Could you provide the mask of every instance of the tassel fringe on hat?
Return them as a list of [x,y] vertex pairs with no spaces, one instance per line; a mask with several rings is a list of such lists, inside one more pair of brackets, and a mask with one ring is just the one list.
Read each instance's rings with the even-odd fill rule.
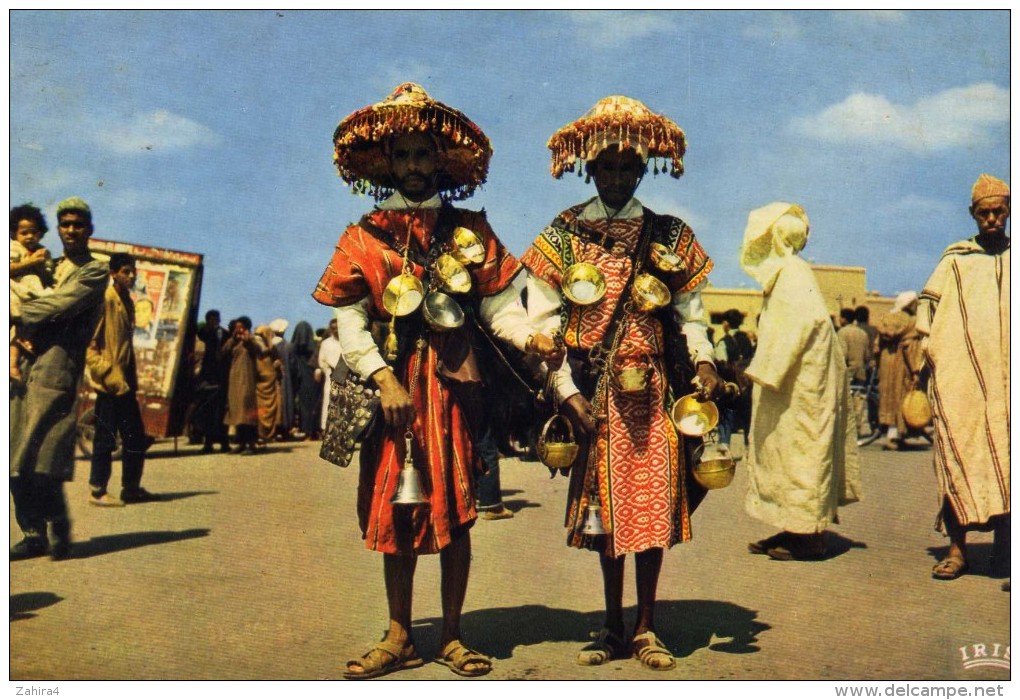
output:
[[447,193],[447,199],[457,200],[469,197],[477,187],[485,182],[493,149],[486,135],[461,112],[431,98],[420,85],[408,82],[400,85],[385,100],[356,111],[341,121],[334,133],[334,162],[342,179],[358,194],[369,194],[379,201],[393,193],[394,188],[385,146],[391,136],[414,133],[427,133],[435,138],[442,156],[442,169],[437,189]]
[[683,130],[669,118],[653,112],[638,100],[624,96],[614,95],[602,99],[584,116],[554,133],[546,145],[552,152],[551,172],[554,178],[560,178],[565,171],[582,173],[580,162],[594,160],[600,152],[612,144],[618,144],[625,148],[634,148],[644,160],[653,159],[654,174],[667,173],[667,162],[659,163],[658,158],[668,162],[668,173],[678,179],[684,172],[683,156],[686,150],[686,140]]

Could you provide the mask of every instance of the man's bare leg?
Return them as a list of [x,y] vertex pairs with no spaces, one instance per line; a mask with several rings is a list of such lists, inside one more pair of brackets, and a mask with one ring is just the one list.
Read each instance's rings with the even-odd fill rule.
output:
[[[417,556],[407,556],[384,554],[384,576],[390,620],[385,640],[401,647],[407,646],[410,638],[413,584],[417,560]],[[349,664],[349,670],[359,673],[365,669],[355,661]]]
[[620,639],[626,639],[624,632],[623,605],[622,607],[625,564],[625,556],[614,558],[600,552],[600,563],[603,577],[605,605],[606,612],[604,626]]
[[638,615],[635,627],[635,636],[649,631],[654,631],[654,615],[657,593],[657,586],[663,559],[663,550],[659,547],[635,554],[636,568],[636,579],[638,602]]
[[[440,649],[445,651],[450,643],[457,641],[462,645],[460,624],[462,611],[465,600],[470,568],[471,554],[470,532],[466,531],[440,552],[441,578],[441,591],[443,615],[443,627],[440,642]],[[492,666],[491,660],[479,656],[479,661],[462,660],[462,675],[487,672]],[[467,652],[473,654],[477,652]]]

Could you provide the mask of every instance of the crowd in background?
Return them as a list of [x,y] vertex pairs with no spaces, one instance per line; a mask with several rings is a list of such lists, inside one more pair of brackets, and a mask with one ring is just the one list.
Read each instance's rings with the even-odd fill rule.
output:
[[197,330],[193,364],[195,379],[195,394],[187,428],[190,442],[203,444],[203,452],[222,451],[242,454],[253,454],[272,441],[307,441],[320,439],[325,419],[325,409],[329,378],[341,362],[334,319],[327,328],[314,329],[306,320],[298,322],[287,340],[288,321],[281,318],[254,327],[250,317],[240,316],[223,325],[219,311],[210,309]]

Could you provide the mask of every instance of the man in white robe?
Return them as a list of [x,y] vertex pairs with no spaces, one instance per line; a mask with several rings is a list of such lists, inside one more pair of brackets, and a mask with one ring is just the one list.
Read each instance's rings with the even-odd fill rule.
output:
[[781,560],[823,558],[826,552],[823,533],[836,519],[838,506],[860,500],[860,470],[847,369],[842,350],[810,266],[797,255],[807,241],[809,226],[807,216],[798,205],[777,202],[750,212],[740,260],[746,272],[763,286],[765,298],[759,324],[759,337],[755,356],[745,372],[754,383],[748,467],[749,488],[744,507],[750,515],[782,530],[777,535],[749,544],[749,551]]
[[978,236],[949,245],[921,293],[917,324],[931,376],[928,388],[935,418],[934,464],[939,486],[939,514],[935,525],[950,537],[950,547],[945,557],[935,565],[932,574],[935,579],[952,580],[969,570],[965,541],[969,529],[994,530],[991,574],[1008,577],[1010,569],[1010,449],[1009,420],[1010,239],[1005,232],[1010,210],[1010,191],[1007,184],[983,173],[974,185],[970,211],[978,226]]

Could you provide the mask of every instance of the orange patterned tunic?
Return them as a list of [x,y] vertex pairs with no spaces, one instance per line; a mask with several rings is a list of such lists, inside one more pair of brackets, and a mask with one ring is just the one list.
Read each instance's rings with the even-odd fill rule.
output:
[[[403,434],[383,426],[380,419],[364,440],[361,448],[358,505],[359,522],[368,549],[393,554],[436,554],[476,520],[474,489],[478,461],[469,436],[466,412],[447,385],[436,376],[440,360],[450,345],[459,341],[455,335],[425,331],[426,346],[420,354],[412,352],[393,370],[412,396],[417,415],[413,428],[412,458],[421,478],[423,491],[430,503],[423,506],[393,506],[389,501],[395,494],[406,451]],[[354,223],[342,233],[333,256],[312,296],[327,306],[345,306],[369,297],[369,319],[387,322],[390,317],[382,305],[383,288],[401,270],[402,258],[397,250]],[[485,298],[504,290],[520,270],[520,264],[501,244],[482,213],[456,209],[457,225],[468,227],[482,237],[486,253],[482,262],[469,268],[477,294]],[[403,244],[409,233],[419,250],[428,251],[439,210],[425,208],[416,213],[406,210],[375,210],[368,215],[368,222]],[[416,382],[411,386],[414,363],[420,361]],[[412,273],[421,278],[425,270],[416,264]]]
[[[655,548],[666,548],[690,539],[690,510],[681,442],[667,414],[669,390],[663,359],[664,343],[678,340],[664,337],[663,323],[655,315],[632,310],[623,312],[618,327],[623,335],[610,372],[635,366],[651,369],[647,391],[626,394],[609,381],[605,420],[601,421],[586,468],[583,453],[572,470],[567,509],[568,545],[601,550],[614,557]],[[569,262],[592,262],[606,276],[607,294],[596,304],[584,307],[569,304],[563,337],[569,349],[586,352],[602,343],[617,305],[627,300],[621,298],[635,263],[633,259],[645,222],[645,216],[624,220],[582,222],[593,235],[579,236],[571,232],[587,202],[567,210],[540,235],[520,260],[527,270],[557,290]],[[713,266],[687,225],[671,216],[665,242],[684,261],[684,271],[662,277],[672,293],[692,291],[701,283]],[[610,535],[604,538],[581,535],[589,503],[595,493],[602,508],[603,525]],[[597,241],[604,236],[613,241],[611,246],[600,245]]]

